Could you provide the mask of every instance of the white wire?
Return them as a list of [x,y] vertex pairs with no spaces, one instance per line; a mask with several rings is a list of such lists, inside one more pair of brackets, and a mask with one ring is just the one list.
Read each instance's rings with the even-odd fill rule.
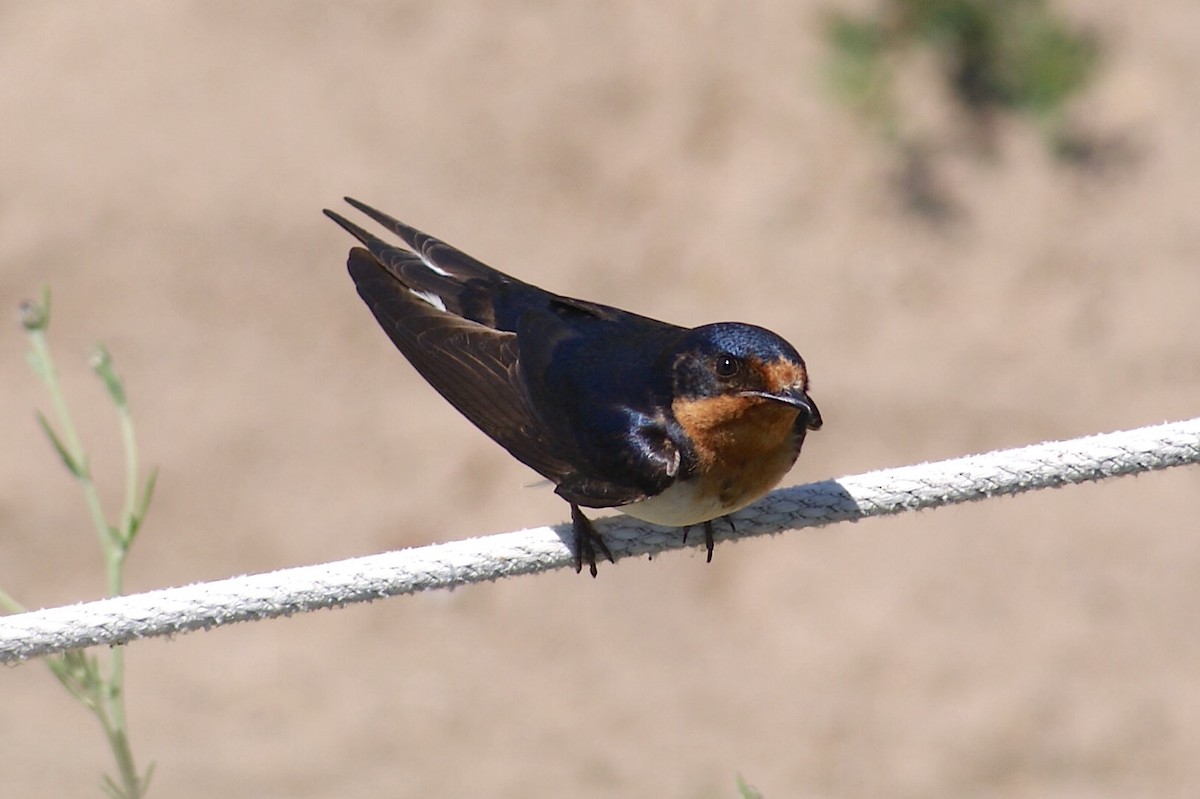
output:
[[[265,619],[381,598],[572,566],[569,523],[215,581],[0,617],[0,664],[91,646],[121,644],[140,638],[181,633],[238,622]],[[868,473],[778,490],[735,516],[736,533],[718,523],[718,539],[741,538],[1020,493],[1200,462],[1200,418],[1186,421]],[[595,523],[616,558],[683,548],[681,531],[651,526],[620,516]],[[697,546],[702,536],[691,536],[690,545]]]

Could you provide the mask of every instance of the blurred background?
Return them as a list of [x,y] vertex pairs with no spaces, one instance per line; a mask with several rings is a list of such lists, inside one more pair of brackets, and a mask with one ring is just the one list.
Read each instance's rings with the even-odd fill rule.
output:
[[[127,568],[130,592],[565,521],[567,506],[442,401],[390,346],[343,272],[349,238],[319,213],[349,193],[539,286],[688,325],[738,319],[778,330],[806,356],[825,421],[788,479],[797,482],[1195,416],[1200,405],[1200,48],[1200,6],[1189,0],[1033,2],[493,3],[0,3],[0,300],[10,321],[0,333],[0,586],[32,608],[102,596],[102,565],[81,497],[34,422],[49,401],[26,363],[16,304],[53,287],[52,344],[105,500],[120,501],[120,447],[110,404],[85,362],[93,343],[106,343],[127,383],[145,461],[161,468],[157,495]],[[127,649],[129,724],[138,761],[158,764],[151,797],[734,796],[738,773],[769,797],[1194,797],[1200,787],[1200,542],[1195,507],[1200,475],[1195,468],[719,547],[710,566],[699,549],[606,567],[596,581],[565,572],[136,644]],[[92,796],[110,762],[96,722],[35,661],[0,673],[0,762],[6,796]]]

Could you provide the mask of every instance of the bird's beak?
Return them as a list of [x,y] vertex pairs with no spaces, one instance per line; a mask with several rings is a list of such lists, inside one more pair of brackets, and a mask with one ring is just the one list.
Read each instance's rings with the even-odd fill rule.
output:
[[778,393],[773,393],[757,391],[747,391],[742,393],[743,396],[752,396],[779,402],[796,408],[805,420],[805,427],[810,430],[818,430],[822,427],[823,421],[819,410],[816,404],[806,392],[798,388],[790,388]]

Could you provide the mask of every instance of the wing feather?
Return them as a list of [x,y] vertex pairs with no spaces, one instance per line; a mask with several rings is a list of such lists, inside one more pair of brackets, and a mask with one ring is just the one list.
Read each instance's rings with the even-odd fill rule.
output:
[[545,440],[543,426],[530,406],[520,375],[516,334],[492,329],[436,308],[403,285],[367,251],[357,247],[351,251],[348,268],[359,293],[393,343],[431,385],[460,412],[522,462],[556,483],[575,470],[561,453],[571,447]]

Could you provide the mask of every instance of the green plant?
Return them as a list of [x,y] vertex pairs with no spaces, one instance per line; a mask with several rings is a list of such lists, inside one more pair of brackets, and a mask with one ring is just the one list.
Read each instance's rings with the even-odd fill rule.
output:
[[932,51],[951,97],[978,122],[985,125],[995,113],[1013,113],[1031,117],[1045,132],[1056,153],[1068,156],[1062,145],[1071,140],[1064,115],[1067,102],[1093,79],[1099,59],[1099,48],[1093,36],[1073,28],[1051,10],[1046,0],[884,0],[881,10],[871,15],[853,16],[836,11],[829,16],[826,35],[831,49],[830,74],[835,91],[843,100],[880,126],[887,136],[894,139],[902,114],[895,88],[899,71],[904,68],[906,55],[917,46]]
[[738,796],[742,799],[763,799],[763,794],[747,782],[741,774],[737,774],[737,780]]
[[[108,594],[115,597],[123,592],[123,565],[140,529],[153,494],[157,472],[153,469],[144,483],[140,478],[136,440],[132,418],[123,382],[114,369],[108,350],[97,346],[90,359],[91,368],[103,382],[117,410],[124,456],[125,474],[124,501],[116,524],[109,523],[90,471],[89,461],[69,411],[48,346],[46,333],[50,319],[50,294],[45,289],[41,303],[25,302],[20,307],[21,323],[30,341],[29,362],[49,392],[57,428],[39,411],[37,419],[66,468],[78,481],[104,554]],[[60,683],[98,718],[116,762],[117,779],[104,774],[102,788],[113,799],[137,799],[144,796],[153,772],[153,763],[144,774],[139,774],[129,741],[125,707],[123,650],[119,646],[109,651],[105,665],[95,656],[77,650],[44,659]],[[11,612],[20,612],[24,608],[6,593],[0,590],[0,603]]]

